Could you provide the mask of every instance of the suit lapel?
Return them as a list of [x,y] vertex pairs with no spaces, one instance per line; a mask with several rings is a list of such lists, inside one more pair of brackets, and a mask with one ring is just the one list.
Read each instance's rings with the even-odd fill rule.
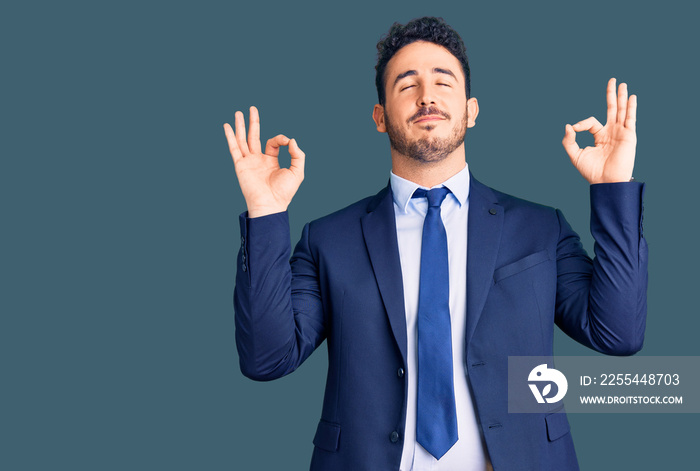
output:
[[[501,236],[504,217],[504,211],[492,190],[479,182],[470,174],[467,256],[467,307],[466,344],[470,341],[482,312],[492,282]],[[391,189],[388,185],[376,195],[368,205],[367,212],[361,219],[362,230],[374,273],[391,328],[404,361],[407,354],[407,337],[403,285]]]
[[500,242],[504,217],[504,209],[496,203],[496,197],[492,190],[480,183],[470,175],[470,182],[467,245],[467,313],[466,344],[469,344],[484,307],[487,295],[491,286]]
[[393,199],[389,185],[375,196],[368,206],[367,213],[363,216],[361,221],[363,233],[374,273],[389,320],[395,338],[405,364],[407,353],[407,333],[404,302],[403,284],[398,246]]

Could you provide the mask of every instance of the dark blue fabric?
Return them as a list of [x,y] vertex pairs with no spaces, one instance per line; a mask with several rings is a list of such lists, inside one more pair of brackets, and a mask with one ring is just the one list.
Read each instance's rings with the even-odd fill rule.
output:
[[[387,187],[375,195],[306,225],[292,257],[287,212],[256,218],[240,217],[241,239],[234,296],[236,341],[242,373],[258,381],[274,380],[295,370],[323,341],[327,341],[328,376],[311,465],[313,471],[355,471],[398,470],[404,443],[408,378],[412,372],[406,370],[407,335],[401,269],[391,188]],[[569,471],[579,469],[565,414],[509,414],[507,404],[508,356],[550,356],[553,350],[554,325],[579,342],[606,354],[629,355],[642,348],[646,315],[647,247],[641,230],[642,182],[591,185],[591,232],[596,242],[596,260],[592,262],[560,211],[502,194],[470,177],[467,259],[467,317],[462,357],[479,426],[494,470]]]
[[417,412],[416,439],[429,453],[439,460],[457,441],[458,435],[453,379],[451,328],[449,305],[449,270],[447,236],[441,216],[441,204],[449,192],[448,188],[442,187],[429,190],[417,189],[414,193],[413,198],[428,198],[428,208],[423,227],[421,254],[419,296],[417,322]]

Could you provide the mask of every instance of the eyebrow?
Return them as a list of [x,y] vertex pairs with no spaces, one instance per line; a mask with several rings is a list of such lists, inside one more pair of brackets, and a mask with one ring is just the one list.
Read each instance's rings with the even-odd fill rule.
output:
[[[394,82],[394,86],[402,79],[409,76],[413,76],[418,74],[416,70],[409,70],[402,73],[397,76]],[[432,73],[436,73],[445,74],[450,76],[457,80],[457,78],[451,70],[437,67],[432,69]]]

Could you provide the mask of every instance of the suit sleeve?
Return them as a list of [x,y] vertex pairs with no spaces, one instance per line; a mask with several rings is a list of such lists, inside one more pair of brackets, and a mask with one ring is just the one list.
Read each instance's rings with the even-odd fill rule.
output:
[[560,233],[557,249],[557,284],[555,322],[566,333],[579,342],[602,353],[613,355],[631,355],[642,349],[646,321],[647,259],[647,245],[643,234],[642,221],[644,184],[638,182],[591,185],[591,232],[595,240],[594,250],[595,258],[591,261],[581,246],[579,239],[559,211]]
[[240,216],[241,238],[241,248],[238,255],[234,302],[237,349],[242,373],[251,379],[265,381],[281,377],[295,370],[325,338],[325,325],[316,265],[313,259],[309,245],[309,224],[305,226],[294,256],[290,262],[290,233],[287,211],[257,218],[247,218],[247,212]]

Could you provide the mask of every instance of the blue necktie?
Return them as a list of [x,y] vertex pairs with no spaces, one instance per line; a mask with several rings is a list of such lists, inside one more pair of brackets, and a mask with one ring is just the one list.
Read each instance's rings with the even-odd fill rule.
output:
[[451,329],[449,306],[449,281],[448,252],[446,232],[441,217],[441,205],[449,191],[446,187],[428,190],[418,189],[414,192],[413,197],[427,197],[429,206],[423,227],[417,329],[418,333],[417,414],[416,439],[431,455],[439,460],[457,441],[458,435],[453,379]]

